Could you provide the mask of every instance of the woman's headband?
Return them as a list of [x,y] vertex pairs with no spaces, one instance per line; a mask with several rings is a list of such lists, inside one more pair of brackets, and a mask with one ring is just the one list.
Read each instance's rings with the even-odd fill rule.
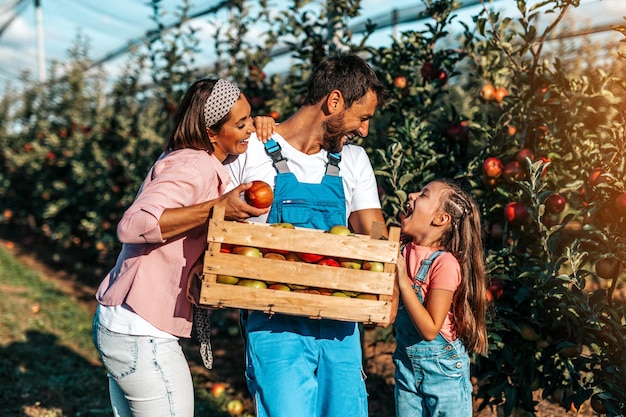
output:
[[241,93],[239,88],[232,83],[223,79],[219,79],[215,84],[204,106],[204,114],[205,124],[208,128],[214,125],[227,115],[238,99]]

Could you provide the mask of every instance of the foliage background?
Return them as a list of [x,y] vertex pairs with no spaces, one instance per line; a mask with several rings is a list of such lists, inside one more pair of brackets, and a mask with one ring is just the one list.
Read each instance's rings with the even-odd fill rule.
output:
[[[625,67],[616,45],[603,46],[566,40],[547,43],[547,38],[567,30],[566,11],[579,3],[574,0],[547,0],[532,7],[523,0],[517,1],[520,18],[499,15],[486,4],[460,32],[453,28],[460,4],[452,0],[424,1],[425,29],[403,32],[387,47],[368,47],[369,32],[357,42],[345,21],[360,14],[359,2],[328,1],[317,17],[304,9],[304,2],[295,1],[274,15],[265,1],[253,2],[263,12],[251,14],[251,1],[233,1],[231,17],[214,41],[219,54],[212,69],[198,68],[193,63],[199,40],[193,30],[181,24],[131,54],[121,75],[110,85],[101,73],[85,70],[91,65],[86,40],[78,36],[65,62],[52,67],[46,84],[37,83],[24,73],[21,89],[9,87],[0,100],[0,206],[3,223],[39,234],[47,240],[56,260],[79,269],[88,264],[111,265],[119,248],[114,228],[163,145],[176,104],[192,80],[206,76],[229,78],[241,85],[256,114],[270,114],[283,121],[299,106],[310,70],[325,56],[351,51],[364,55],[391,90],[395,100],[372,120],[370,135],[359,142],[368,150],[379,179],[382,206],[389,223],[395,223],[408,194],[435,177],[457,178],[470,188],[482,210],[492,306],[490,317],[490,355],[474,358],[472,372],[479,397],[505,415],[534,415],[533,390],[556,399],[567,411],[591,400],[609,415],[623,415],[626,408],[626,341],[624,305],[614,298],[616,288],[623,285],[625,250],[624,81],[619,77]],[[271,60],[270,51],[280,42],[292,46],[292,64],[284,73],[268,75],[264,70]],[[489,156],[500,159],[504,173],[494,178],[484,174],[483,163]],[[252,26],[265,28],[266,38],[254,44],[245,37]],[[157,27],[162,18],[158,0],[150,2]],[[548,201],[557,193],[567,202],[561,211]],[[493,97],[485,88],[490,85],[505,90],[506,97]],[[186,21],[189,3],[184,0],[178,11],[181,22]],[[552,17],[549,25],[535,26],[539,15]],[[615,51],[607,60],[598,56],[604,47]]]

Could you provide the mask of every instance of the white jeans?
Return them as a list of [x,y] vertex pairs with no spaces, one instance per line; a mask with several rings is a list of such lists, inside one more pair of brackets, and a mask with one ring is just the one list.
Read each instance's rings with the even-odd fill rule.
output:
[[134,336],[112,332],[100,324],[96,313],[93,324],[92,335],[94,343],[102,359],[103,364],[108,373],[111,404],[115,417],[194,417],[194,390],[189,366],[178,340],[158,338],[147,336]]

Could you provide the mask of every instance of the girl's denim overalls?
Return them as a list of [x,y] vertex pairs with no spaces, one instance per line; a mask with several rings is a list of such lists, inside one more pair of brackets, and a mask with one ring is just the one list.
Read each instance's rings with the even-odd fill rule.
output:
[[[246,341],[246,372],[248,387],[254,400],[258,417],[347,417],[368,417],[367,397],[362,368],[362,357],[359,330],[356,323],[322,319],[322,320],[279,314],[270,315],[257,311],[242,313],[243,334]],[[265,144],[267,153],[271,156],[278,173],[275,181],[274,200],[268,219],[269,223],[289,222],[298,227],[304,227],[326,230],[337,224],[346,225],[346,213],[343,183],[339,173],[340,154],[329,154],[329,161],[322,182],[318,184],[300,183],[288,167],[280,151],[280,147],[273,139]]]
[[[469,357],[462,342],[458,339],[450,343],[440,334],[432,341],[424,340],[417,330],[402,303],[400,303],[396,320],[394,324],[396,335],[396,349],[393,355],[393,360],[396,367],[394,391],[397,417],[472,417],[472,406]],[[413,286],[420,301],[424,303],[423,293],[421,288],[427,277],[431,264],[443,251],[436,251],[423,261],[415,278]]]

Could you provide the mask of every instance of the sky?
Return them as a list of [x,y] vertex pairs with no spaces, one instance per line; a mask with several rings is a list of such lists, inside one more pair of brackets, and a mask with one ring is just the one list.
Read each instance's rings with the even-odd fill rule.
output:
[[[141,39],[147,30],[155,26],[150,17],[152,11],[147,0],[110,0],[103,2],[92,0],[40,0],[44,46],[43,51],[47,68],[52,60],[63,61],[67,60],[67,51],[72,45],[78,33],[89,39],[89,55],[94,61],[98,61],[127,45],[131,41]],[[0,28],[10,21],[7,27],[0,35],[0,85],[10,82],[16,84],[22,70],[28,70],[34,78],[38,77],[38,53],[35,1],[24,3],[19,14],[14,13],[16,0],[0,0]],[[576,22],[586,22],[591,25],[626,24],[626,0],[581,0],[581,5],[570,13]],[[424,3],[418,0],[361,0],[362,16],[349,23],[364,22],[368,17],[374,20],[390,15],[395,8],[401,14]],[[212,44],[211,36],[214,31],[216,19],[225,19],[224,10],[214,15],[205,15],[194,20],[192,24],[199,30],[199,37],[208,49]],[[391,36],[408,29],[417,29],[417,23],[406,23],[393,28],[379,31],[373,39],[376,47],[390,42]],[[220,0],[192,0],[191,15],[221,3]],[[161,6],[167,13],[166,21],[173,20],[176,7],[182,6],[182,0],[162,0]],[[495,0],[494,7],[506,13],[515,11],[512,7],[514,0]],[[471,16],[475,14],[477,7],[467,7],[458,17],[468,23]],[[104,65],[108,72],[114,74],[122,58]],[[293,3],[279,0],[270,0],[270,4],[278,6]],[[208,50],[200,55],[209,60],[212,52]],[[612,33],[613,38],[620,40],[619,34]],[[460,0],[461,4],[471,0]],[[317,0],[318,5],[323,0]]]

